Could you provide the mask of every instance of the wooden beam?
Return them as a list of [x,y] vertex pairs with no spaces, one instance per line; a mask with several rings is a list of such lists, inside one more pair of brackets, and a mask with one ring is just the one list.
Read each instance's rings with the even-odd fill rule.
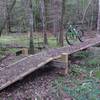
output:
[[68,73],[68,54],[66,53],[62,53],[61,55],[57,57],[48,64],[51,66],[56,67],[60,69],[59,72],[60,75],[67,75]]
[[54,60],[50,62],[49,61],[48,65],[54,67],[61,68],[59,69],[64,68],[65,68],[66,64],[63,62],[56,60]]
[[28,48],[23,48],[22,50],[22,54],[26,56],[28,55]]

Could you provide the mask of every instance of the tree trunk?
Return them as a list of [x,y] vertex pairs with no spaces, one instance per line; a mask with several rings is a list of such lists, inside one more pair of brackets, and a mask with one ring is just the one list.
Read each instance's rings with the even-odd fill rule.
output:
[[100,0],[97,1],[99,1],[98,4],[98,10],[99,8],[98,12],[98,16],[97,29],[97,34],[100,34]]
[[[7,16],[3,23],[0,29],[0,36],[1,36],[3,29],[4,29],[8,19],[8,18]],[[11,6],[10,8],[9,6],[9,10],[8,13],[10,14],[12,10],[16,3],[16,0],[14,0]]]
[[7,34],[11,31],[10,22],[10,16],[9,9],[8,2],[6,2],[6,9],[7,17],[6,15],[7,20],[6,25],[7,23]]
[[34,22],[33,11],[34,11],[33,7],[32,0],[22,0],[22,3],[25,9],[25,14],[27,18],[28,26],[30,35],[29,33],[29,53],[32,54],[35,52],[34,47],[34,41],[33,36],[34,38],[33,34],[34,30]]
[[64,38],[63,28],[64,20],[65,8],[65,0],[62,0],[62,11],[60,24],[60,29],[59,42],[60,46],[63,46],[64,44],[64,40],[63,36]]
[[45,9],[46,11],[45,4],[45,0],[41,0],[40,5],[41,3],[41,12],[42,22],[43,32],[44,38],[44,42],[45,46],[48,45],[48,42],[46,30],[46,17],[45,13],[46,15]]
[[83,24],[86,16],[86,14],[87,12],[89,7],[90,7],[92,0],[90,0],[83,14],[82,22]]
[[29,53],[32,54],[34,53],[34,43],[33,38],[34,26],[34,21],[33,17],[34,19],[33,15],[33,11],[32,0],[29,0],[29,20],[30,32],[30,42],[29,46],[30,44]]

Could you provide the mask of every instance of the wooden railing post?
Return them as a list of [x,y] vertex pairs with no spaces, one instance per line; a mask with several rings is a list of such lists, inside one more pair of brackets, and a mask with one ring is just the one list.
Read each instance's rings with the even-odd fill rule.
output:
[[22,50],[22,54],[26,56],[28,55],[28,48],[23,48]]

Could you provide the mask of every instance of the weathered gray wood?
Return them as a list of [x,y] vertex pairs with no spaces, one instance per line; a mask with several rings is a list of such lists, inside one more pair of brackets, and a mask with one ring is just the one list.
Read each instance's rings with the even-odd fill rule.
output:
[[47,64],[52,67],[63,68],[65,68],[66,64],[63,62],[55,60],[52,61]]
[[28,56],[28,48],[23,48],[22,50],[22,54],[26,56]]
[[[1,90],[12,84],[21,79],[27,75],[31,73],[42,66],[46,64],[52,60],[52,58],[50,59],[50,58],[45,61],[41,63],[36,67],[32,67],[30,68],[26,71],[25,72],[20,74],[17,76],[12,80],[8,80],[7,82],[2,84],[2,86],[0,86],[0,90]],[[1,84],[1,79],[0,82]],[[28,68],[28,66],[26,67]],[[30,57],[31,57],[31,56],[30,55]],[[20,65],[20,67],[21,67],[21,66]],[[9,69],[8,68],[8,70],[9,70]],[[15,71],[14,70],[14,72],[15,72]],[[12,77],[13,77],[13,76],[12,75]]]
[[61,58],[62,60],[65,64],[65,68],[66,69],[62,70],[62,74],[65,75],[69,74],[68,73],[68,65],[69,67],[68,58],[69,58],[68,55],[69,57],[68,53],[62,53]]

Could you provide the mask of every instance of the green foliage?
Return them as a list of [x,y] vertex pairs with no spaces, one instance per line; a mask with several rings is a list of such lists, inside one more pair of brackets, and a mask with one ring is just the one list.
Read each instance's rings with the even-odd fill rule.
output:
[[[100,78],[100,71],[97,70],[97,68],[92,69],[88,70],[88,68],[84,66],[74,65],[71,68],[71,70],[69,74],[69,77],[68,75],[65,79],[65,77],[61,77],[55,80],[53,84],[53,88],[57,91],[55,91],[56,94],[58,90],[60,90],[64,92],[65,94],[69,95],[75,100],[99,100],[100,96],[99,97],[100,93],[100,88],[99,90],[100,84],[99,80]],[[77,76],[81,77],[82,72],[83,73],[85,74],[85,77],[81,79],[80,78],[79,80]],[[93,77],[89,75],[90,73],[93,74],[95,73],[95,77]],[[94,73],[91,73],[92,72]]]
[[75,57],[80,59],[84,59],[90,56],[91,54],[91,52],[89,51],[81,51],[77,53],[76,53]]
[[97,61],[93,59],[87,62],[89,63],[87,64],[92,65],[97,65]]
[[0,58],[3,58],[1,57],[6,55],[6,52],[12,53],[13,54],[17,52],[19,50],[15,48],[7,49],[9,48],[0,48]]
[[28,46],[29,42],[29,40],[27,36],[25,35],[20,35],[20,36],[16,34],[9,34],[8,36],[6,35],[2,35],[0,38],[0,46],[5,47],[7,46],[5,45],[10,45],[14,44],[17,45]]
[[96,71],[95,74],[96,78],[99,78],[100,80],[100,70]]
[[100,59],[98,57],[96,58],[93,59],[93,58],[87,61],[87,64],[91,66],[99,66],[100,64]]
[[64,91],[69,94],[77,100],[99,100],[98,95],[100,94],[100,90],[98,90],[97,83],[96,84],[94,80],[91,82],[83,82],[80,86],[79,84],[76,88],[72,89],[67,88],[69,87],[64,87]]
[[15,48],[12,48],[7,50],[11,53],[15,53],[20,49]]
[[6,48],[0,48],[0,60],[3,56],[4,57],[6,50]]
[[76,100],[99,100],[98,94],[99,95],[100,95],[100,91],[98,87],[98,85],[99,87],[98,82],[96,82],[96,81],[92,79],[88,80],[84,80],[82,83],[77,85],[76,87],[72,88],[68,86],[66,84],[65,85],[63,81],[64,81],[63,77],[61,80],[61,78],[59,79],[54,81],[53,86],[53,87],[56,91],[53,93],[58,93],[56,92],[60,90],[63,91],[72,97]]
[[79,75],[80,75],[81,71],[82,70],[78,67],[72,66],[74,67],[71,67],[70,75],[74,76],[75,77]]

